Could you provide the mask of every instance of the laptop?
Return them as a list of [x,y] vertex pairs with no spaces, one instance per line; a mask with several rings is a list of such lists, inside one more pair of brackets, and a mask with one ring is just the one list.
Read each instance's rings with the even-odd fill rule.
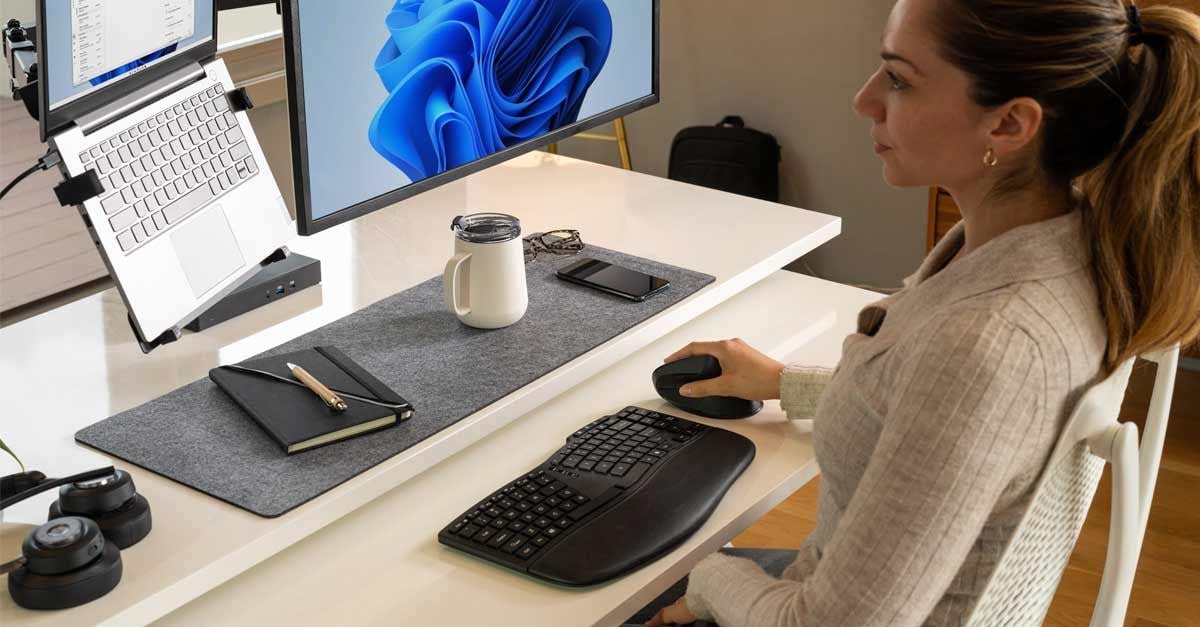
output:
[[216,57],[217,15],[213,0],[38,0],[42,44],[39,50],[42,139],[61,155],[61,166],[68,178],[95,170],[105,192],[83,203],[79,210],[124,300],[143,351],[180,336],[181,328],[260,269],[263,263],[296,234],[295,226],[244,111],[236,111],[228,95],[235,89],[223,61]]

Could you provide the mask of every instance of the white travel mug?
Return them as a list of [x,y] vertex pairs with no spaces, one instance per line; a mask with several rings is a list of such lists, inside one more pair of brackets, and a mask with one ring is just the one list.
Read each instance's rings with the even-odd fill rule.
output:
[[520,222],[516,217],[501,214],[477,214],[455,218],[451,226],[455,234],[455,254],[447,263],[444,275],[444,294],[447,307],[467,326],[484,329],[495,329],[512,325],[522,318],[528,306],[528,297]]

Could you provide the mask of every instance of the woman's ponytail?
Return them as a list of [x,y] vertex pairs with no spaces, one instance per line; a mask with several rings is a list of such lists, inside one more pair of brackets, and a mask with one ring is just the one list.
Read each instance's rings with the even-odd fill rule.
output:
[[1084,223],[1089,235],[1095,276],[1108,329],[1109,342],[1106,362],[1110,370],[1129,358],[1178,343],[1193,343],[1200,335],[1200,17],[1180,9],[1153,6],[1140,12],[1140,33],[1134,33],[1130,54],[1129,115],[1124,134],[1114,154],[1080,181],[1086,197]]
[[1034,97],[1045,109],[1040,174],[1065,190],[1076,184],[1084,194],[1083,220],[1091,247],[1093,271],[1108,332],[1107,368],[1110,372],[1130,357],[1200,340],[1200,16],[1181,9],[1158,6],[1140,10],[1116,0],[940,0],[934,24],[943,57],[972,77],[973,100],[985,107],[995,107],[1020,97]]

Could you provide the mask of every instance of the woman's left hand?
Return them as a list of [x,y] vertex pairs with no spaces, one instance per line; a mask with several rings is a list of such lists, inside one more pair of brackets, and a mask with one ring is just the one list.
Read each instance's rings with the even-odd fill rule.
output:
[[685,598],[681,598],[672,605],[662,609],[645,625],[648,627],[661,627],[667,625],[685,625],[693,623],[698,620],[689,609]]

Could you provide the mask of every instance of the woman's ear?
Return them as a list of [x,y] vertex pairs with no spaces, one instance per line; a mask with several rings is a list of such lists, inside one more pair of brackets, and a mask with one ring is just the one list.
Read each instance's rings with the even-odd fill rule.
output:
[[1042,127],[1044,116],[1043,106],[1033,98],[1021,97],[1010,101],[992,111],[989,117],[989,144],[999,159],[1019,153],[1035,142]]

